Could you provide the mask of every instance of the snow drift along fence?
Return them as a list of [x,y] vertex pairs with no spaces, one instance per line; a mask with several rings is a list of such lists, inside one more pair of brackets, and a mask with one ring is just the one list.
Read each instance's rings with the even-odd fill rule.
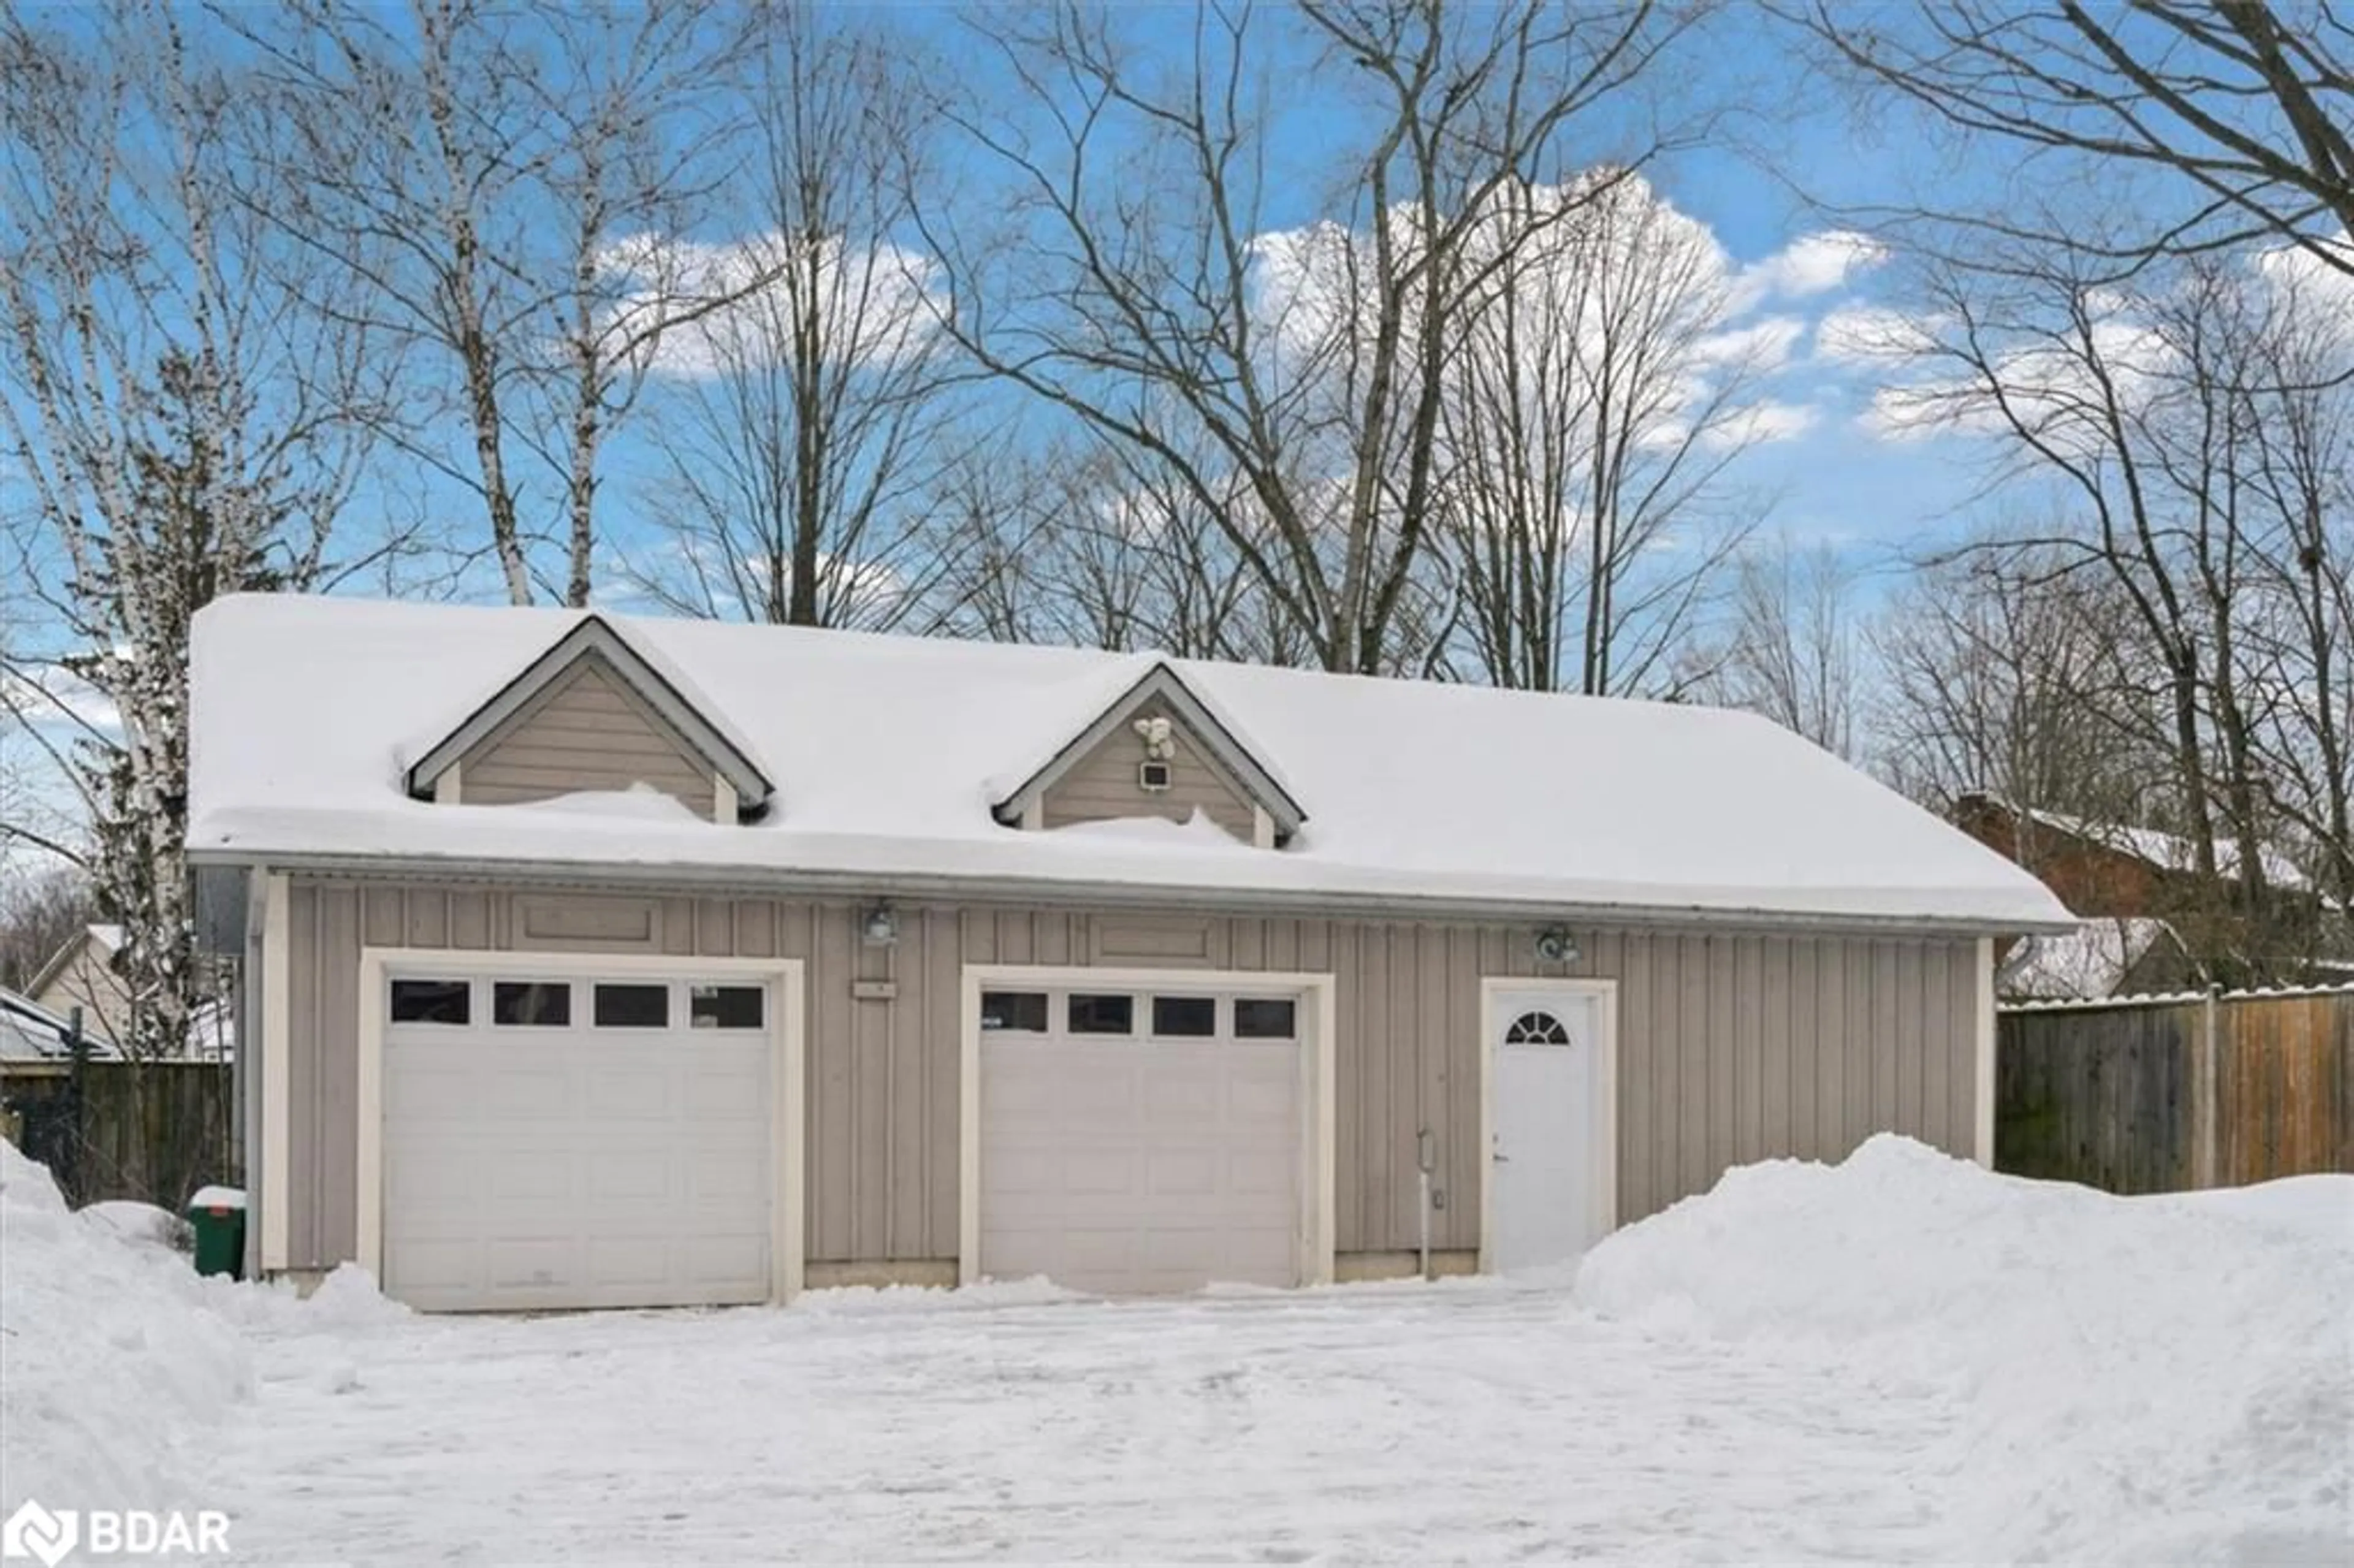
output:
[[194,1190],[210,1182],[239,1184],[231,1069],[223,1063],[99,1061],[84,1062],[78,1084],[73,1066],[64,1062],[0,1063],[0,1098],[25,1154],[48,1166],[69,1200],[77,1203],[130,1198],[178,1211]]
[[2015,1007],[1999,1014],[1996,1095],[1996,1165],[2008,1173],[2082,1182],[2123,1194],[2237,1185],[2302,1173],[2354,1171],[2354,987],[2326,990],[2203,994]]

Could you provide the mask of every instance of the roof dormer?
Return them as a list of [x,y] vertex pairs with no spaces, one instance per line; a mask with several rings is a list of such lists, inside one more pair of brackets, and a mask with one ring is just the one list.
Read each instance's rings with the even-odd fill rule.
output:
[[1167,662],[1156,661],[1076,733],[1068,735],[992,805],[999,822],[1025,829],[1052,829],[1090,821],[1155,817],[1182,822],[1200,813],[1245,843],[1271,848],[1285,844],[1306,821],[1305,811],[1236,726],[1210,705]]
[[726,825],[758,817],[765,808],[774,787],[745,747],[734,739],[687,685],[599,617],[584,618],[470,713],[407,769],[404,785],[411,796],[448,803],[502,805],[648,786],[670,796],[700,818]]

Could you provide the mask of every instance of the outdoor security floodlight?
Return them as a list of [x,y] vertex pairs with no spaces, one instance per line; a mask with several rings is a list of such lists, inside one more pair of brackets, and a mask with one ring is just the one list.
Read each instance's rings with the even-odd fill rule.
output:
[[868,945],[887,946],[895,944],[898,934],[896,915],[888,905],[877,905],[866,916],[863,929],[864,939]]
[[1558,963],[1575,962],[1579,956],[1579,949],[1574,938],[1566,929],[1555,927],[1540,931],[1535,939],[1535,955],[1542,961]]

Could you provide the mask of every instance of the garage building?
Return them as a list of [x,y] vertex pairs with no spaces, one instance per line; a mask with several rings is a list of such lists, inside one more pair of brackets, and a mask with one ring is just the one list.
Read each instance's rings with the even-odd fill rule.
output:
[[1836,1158],[1882,1128],[1988,1157],[1994,939],[2072,924],[2045,889],[2014,866],[1787,732],[1737,713],[1079,651],[606,616],[271,596],[224,599],[197,621],[189,847],[207,938],[239,959],[252,1267],[304,1279],[356,1261],[419,1308],[487,1310],[765,1302],[815,1286],[1046,1277],[1080,1290],[1125,1293],[1551,1266],[1755,1158]]

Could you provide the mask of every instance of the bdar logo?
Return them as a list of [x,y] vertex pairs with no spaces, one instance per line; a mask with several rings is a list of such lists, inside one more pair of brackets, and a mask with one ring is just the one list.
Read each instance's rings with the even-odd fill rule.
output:
[[48,1568],[54,1568],[77,1545],[78,1518],[71,1510],[52,1513],[37,1501],[28,1499],[0,1528],[0,1555],[8,1558],[36,1557]]

